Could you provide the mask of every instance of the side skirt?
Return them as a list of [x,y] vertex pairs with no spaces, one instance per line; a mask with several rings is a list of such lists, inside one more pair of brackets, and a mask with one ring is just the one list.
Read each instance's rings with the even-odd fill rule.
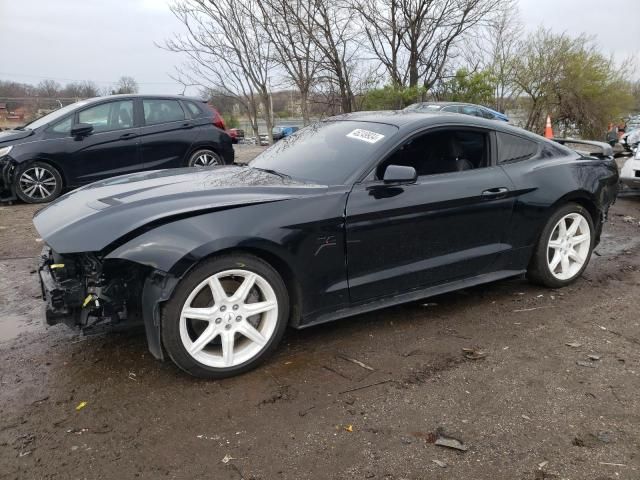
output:
[[418,300],[454,291],[517,276],[524,274],[527,270],[501,270],[444,284],[385,297],[364,303],[352,306],[332,312],[320,315],[295,327],[297,329],[301,329],[372,311]]

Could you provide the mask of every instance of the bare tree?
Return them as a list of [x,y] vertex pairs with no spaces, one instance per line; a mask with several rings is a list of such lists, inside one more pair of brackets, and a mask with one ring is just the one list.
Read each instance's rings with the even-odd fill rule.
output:
[[400,86],[417,87],[420,83],[427,90],[433,87],[442,77],[447,63],[451,58],[460,40],[478,26],[485,24],[496,14],[504,0],[355,0],[351,7],[358,12],[369,47],[385,68],[389,77],[394,85]]
[[100,95],[100,90],[98,86],[93,82],[89,81],[84,81],[80,82],[76,82],[68,83],[64,88],[61,93],[61,95],[67,98],[87,98],[96,97]]
[[40,81],[36,87],[37,89],[37,94],[42,97],[51,98],[58,97],[62,88],[59,83],[50,79]]
[[264,21],[265,31],[273,47],[273,57],[286,73],[286,75],[299,90],[301,101],[301,111],[304,125],[308,125],[310,121],[309,104],[309,95],[319,69],[318,49],[317,44],[312,33],[315,32],[314,21],[316,10],[313,0],[263,0],[258,2],[261,17]]
[[357,46],[356,41],[357,33],[354,20],[356,13],[343,2],[331,0],[308,0],[300,3],[301,7],[295,15],[299,26],[314,43],[319,53],[319,80],[327,85],[322,93],[338,91],[341,112],[345,113],[353,111],[355,104],[355,98],[352,85],[355,69]]
[[514,82],[516,71],[516,63],[514,59],[523,31],[522,25],[519,20],[517,6],[512,4],[509,8],[505,8],[495,20],[486,30],[491,62],[489,68],[493,76],[495,95],[495,108],[503,113],[509,104],[516,98],[520,90]]
[[198,85],[209,88],[236,99],[245,109],[250,118],[255,135],[258,136],[257,117],[261,109],[266,123],[269,143],[273,143],[272,134],[273,124],[270,93],[274,64],[270,41],[264,30],[264,20],[259,13],[260,9],[255,0],[246,0],[239,2],[232,0],[219,0],[212,2],[205,0],[175,0],[170,7],[173,14],[186,28],[186,32],[183,36],[178,34],[166,41],[165,48],[171,51],[185,53],[191,60],[180,69],[178,79],[185,84]]
[[112,92],[114,94],[134,94],[138,92],[138,85],[136,81],[133,77],[127,76],[122,76],[117,82],[115,88]]

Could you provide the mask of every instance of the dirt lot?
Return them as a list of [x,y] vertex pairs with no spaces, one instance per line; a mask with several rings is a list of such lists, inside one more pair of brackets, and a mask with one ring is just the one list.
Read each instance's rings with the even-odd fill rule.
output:
[[[567,289],[552,291],[532,286],[522,279],[505,281],[349,319],[300,332],[290,331],[278,353],[262,368],[233,379],[206,382],[187,377],[171,364],[152,359],[141,333],[80,337],[63,326],[45,328],[34,259],[42,245],[29,222],[36,208],[23,205],[0,207],[0,479],[60,478],[355,479],[640,479],[640,197],[623,197],[615,204],[601,244],[584,277]],[[438,428],[463,441],[469,449],[464,453],[433,444]],[[488,355],[474,361],[463,356],[462,348],[478,348]]]

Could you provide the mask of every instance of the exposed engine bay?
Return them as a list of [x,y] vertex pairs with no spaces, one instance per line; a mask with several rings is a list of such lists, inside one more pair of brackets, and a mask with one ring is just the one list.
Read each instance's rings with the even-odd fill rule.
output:
[[127,327],[142,322],[140,303],[143,284],[148,271],[145,267],[121,260],[111,260],[104,262],[94,253],[59,255],[46,246],[42,253],[39,272],[42,283],[43,297],[47,300],[46,317],[47,324],[52,325],[62,322],[73,328],[79,328],[85,333],[95,333],[108,329],[114,329],[125,322]]

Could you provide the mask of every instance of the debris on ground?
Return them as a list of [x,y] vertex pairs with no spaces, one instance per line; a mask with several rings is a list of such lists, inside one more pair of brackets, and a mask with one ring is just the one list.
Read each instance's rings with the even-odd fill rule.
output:
[[230,462],[229,461],[236,459],[227,453],[223,459],[222,458],[222,463],[226,464]]
[[432,462],[436,464],[438,466],[442,468],[447,468],[447,464],[444,462],[436,459],[432,459]]
[[574,341],[575,342],[569,342],[564,345],[574,348],[578,348],[582,346],[582,344]]
[[88,403],[85,401],[83,401],[79,403],[75,408],[76,411],[79,411],[86,407]]
[[529,312],[540,309],[549,308],[553,308],[553,306],[542,306],[538,307],[534,307],[530,308],[520,309],[513,310],[513,313],[518,313]]
[[596,366],[593,362],[581,361],[583,360],[579,360],[575,363],[579,366],[591,368],[596,368]]
[[588,357],[590,360],[594,361],[598,361],[602,358],[599,355],[589,354]]
[[353,425],[349,424],[349,425],[344,426],[344,430],[348,432],[353,432]]
[[338,354],[337,357],[355,364],[367,370],[371,371],[375,371],[376,370],[372,367],[356,359],[347,356],[342,354]]
[[445,433],[442,428],[438,428],[436,431],[435,445],[441,446],[461,451],[467,451],[468,447],[460,440]]
[[463,353],[465,358],[469,359],[470,360],[476,360],[484,358],[488,355],[488,353],[479,349],[475,348],[462,348]]

